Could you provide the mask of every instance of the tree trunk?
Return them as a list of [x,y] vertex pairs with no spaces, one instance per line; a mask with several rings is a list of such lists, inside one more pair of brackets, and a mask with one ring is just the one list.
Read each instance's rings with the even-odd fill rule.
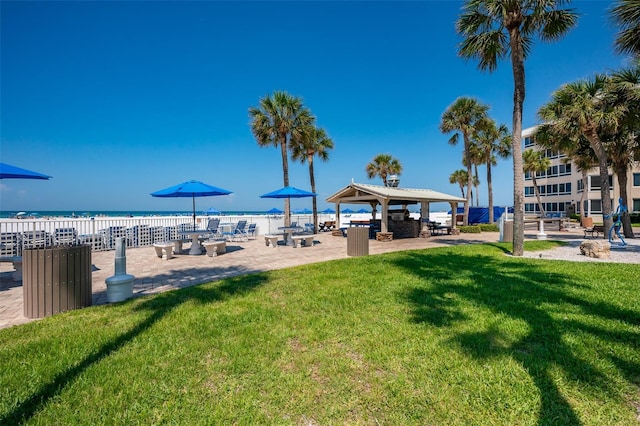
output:
[[540,208],[541,216],[543,219],[545,216],[545,212],[544,207],[541,201],[540,193],[537,184],[535,176],[536,171],[533,171],[532,178],[532,182],[534,187],[534,191],[537,199],[539,208]]
[[[310,176],[311,192],[316,193],[315,177],[314,173],[313,160],[313,155],[308,155],[309,174]],[[312,199],[312,203],[314,234],[318,228],[318,222],[317,201],[317,197],[313,196]]]
[[595,125],[590,125],[584,131],[585,135],[598,159],[600,180],[601,180],[601,198],[603,221],[605,230],[611,229],[613,222],[612,215],[610,190],[608,174],[608,157],[605,149],[595,129]]
[[523,105],[525,98],[525,80],[524,57],[522,42],[519,32],[519,28],[511,28],[509,31],[510,38],[511,58],[514,83],[514,105],[512,119],[513,123],[512,128],[513,135],[512,142],[514,193],[514,212],[513,235],[513,256],[523,256],[524,248],[524,187],[523,164],[521,140],[522,126]]
[[468,190],[467,191],[466,202],[464,207],[463,220],[463,225],[466,226],[470,223],[468,221],[469,217],[469,209],[472,203],[472,198],[471,198],[473,183],[473,178],[471,166],[471,157],[469,136],[463,131],[464,145],[464,152],[466,161],[467,173],[467,186]]
[[[585,204],[584,202],[586,198],[588,188],[587,187],[588,176],[586,168],[582,170],[583,190],[581,196],[580,202],[580,206],[581,218],[586,217],[585,213]],[[581,223],[582,225],[582,220]]]
[[[476,207],[480,206],[479,205],[479,196],[478,185],[476,185],[474,184],[476,201]],[[475,177],[474,182],[474,183],[477,182],[479,181],[478,174],[478,169],[477,164],[474,164]]]
[[[622,222],[624,238],[634,238],[633,228],[631,224],[630,217],[628,210],[628,196],[627,192],[628,174],[627,175],[628,169],[626,166],[618,165],[614,165],[620,191],[619,207],[621,211],[621,216],[620,221]],[[623,210],[622,205],[627,208]]]
[[[284,135],[280,135],[280,142],[282,159],[283,171],[283,182],[285,187],[289,186],[288,163],[287,137],[285,133]],[[285,200],[284,208],[285,206],[284,221],[284,226],[290,226],[290,199],[285,197],[284,202]]]
[[488,195],[489,217],[489,223],[493,225],[495,218],[494,219],[493,205],[492,183],[491,166],[491,161],[490,158],[487,162],[487,177]]

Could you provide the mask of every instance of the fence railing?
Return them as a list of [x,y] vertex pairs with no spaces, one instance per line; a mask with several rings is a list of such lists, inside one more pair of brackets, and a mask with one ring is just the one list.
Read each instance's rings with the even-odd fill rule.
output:
[[[115,248],[116,237],[124,237],[128,247],[140,247],[149,246],[156,242],[178,239],[180,232],[194,230],[193,218],[189,216],[160,216],[156,217],[129,217],[125,218],[113,217],[26,219],[0,219],[0,256],[21,256],[24,248],[40,248],[59,245],[89,244],[94,251],[111,250]],[[235,223],[239,220],[245,220],[249,223],[256,223],[256,235],[268,233],[284,225],[283,216],[251,215],[219,216],[222,222]],[[196,216],[196,229],[206,229],[211,217]]]

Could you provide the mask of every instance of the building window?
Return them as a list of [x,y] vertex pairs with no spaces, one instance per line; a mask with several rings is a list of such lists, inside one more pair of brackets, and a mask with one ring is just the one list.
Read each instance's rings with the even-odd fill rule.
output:
[[633,173],[633,186],[640,186],[640,173]]
[[571,164],[569,163],[565,164],[560,164],[559,167],[559,175],[563,176],[564,175],[570,175],[571,173]]
[[524,147],[530,147],[534,145],[534,141],[532,137],[526,137],[524,140]]
[[584,183],[583,179],[579,179],[578,181],[577,179],[577,190],[578,192],[582,192],[584,189]]
[[640,199],[633,199],[633,207],[632,211],[635,212],[640,212]]
[[525,197],[527,197],[534,196],[535,194],[534,188],[533,186],[529,186],[524,188],[525,190]]
[[[592,175],[591,178],[591,183],[590,190],[593,191],[600,190],[601,188],[601,180],[599,175]],[[610,190],[614,189],[613,188],[613,180],[611,175],[608,176]]]
[[591,205],[591,209],[590,209],[592,213],[601,213],[602,211],[602,205],[601,200],[590,200]]

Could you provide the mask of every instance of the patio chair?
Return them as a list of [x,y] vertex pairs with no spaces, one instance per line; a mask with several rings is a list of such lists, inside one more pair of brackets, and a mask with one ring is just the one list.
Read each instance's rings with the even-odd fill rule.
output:
[[223,236],[219,229],[220,218],[215,218],[209,220],[206,230],[209,235],[209,240],[221,239],[224,237]]
[[56,244],[65,245],[75,245],[78,241],[78,237],[77,232],[75,228],[56,228],[54,231],[54,240]]
[[246,220],[239,220],[236,226],[233,231],[224,233],[225,237],[231,241],[235,241],[247,239],[248,241],[248,237],[246,229],[245,229],[247,222]]
[[246,231],[247,237],[253,239],[255,239],[256,235],[256,228],[257,224],[255,223],[251,223]]

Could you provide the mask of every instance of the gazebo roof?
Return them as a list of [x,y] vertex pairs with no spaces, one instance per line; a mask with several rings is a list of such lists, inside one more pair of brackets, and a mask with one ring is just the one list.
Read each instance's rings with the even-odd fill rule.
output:
[[325,201],[335,203],[369,203],[374,201],[380,203],[385,199],[389,205],[414,204],[424,202],[466,202],[466,199],[459,197],[427,189],[402,188],[394,187],[387,187],[376,185],[356,183],[351,184],[328,197]]

